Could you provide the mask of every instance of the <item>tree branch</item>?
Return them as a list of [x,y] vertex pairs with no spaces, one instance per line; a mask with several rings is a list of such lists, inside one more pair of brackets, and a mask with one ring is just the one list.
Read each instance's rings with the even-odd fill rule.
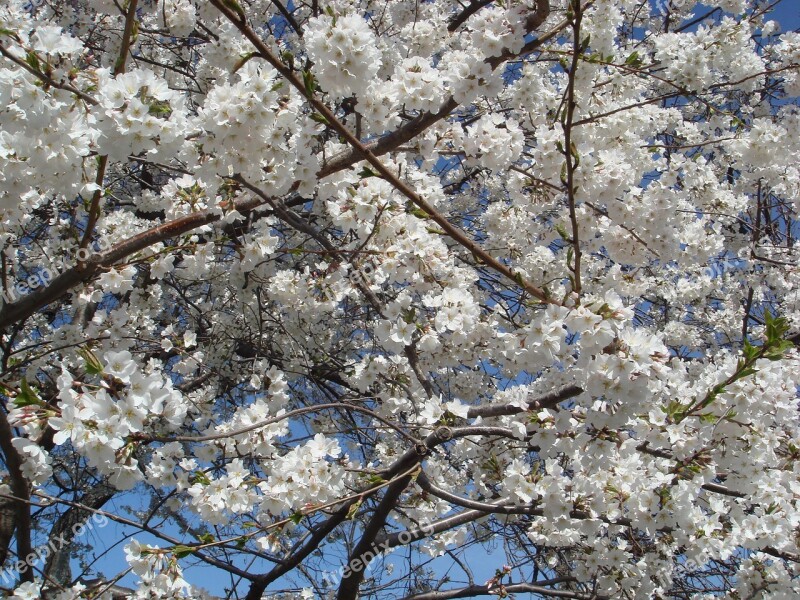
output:
[[[31,536],[31,524],[29,504],[30,492],[30,486],[22,471],[23,460],[12,443],[14,436],[5,411],[0,408],[0,446],[5,456],[5,464],[8,469],[10,478],[10,486],[16,501],[16,512],[17,520],[16,525],[17,557],[23,561],[32,553]],[[31,583],[34,579],[33,568],[26,568],[20,572],[21,581]]]
[[[54,278],[48,286],[28,295],[13,303],[4,304],[0,312],[0,331],[6,330],[10,325],[25,320],[41,308],[57,300],[64,294],[76,286],[92,279],[102,270],[131,255],[155,244],[185,233],[197,228],[220,220],[223,215],[219,208],[213,207],[184,216],[136,235],[117,244],[109,250],[91,256],[87,262],[76,266]],[[233,208],[243,214],[265,203],[261,198],[252,198],[235,202]]]
[[[508,584],[502,586],[503,591],[509,594],[520,593],[529,593],[558,598],[565,598],[579,600],[601,600],[607,597],[594,594],[583,594],[566,590],[551,589],[544,586],[575,582],[575,578],[562,577],[554,579],[535,583],[526,583]],[[473,585],[462,588],[452,590],[428,592],[407,596],[402,600],[444,600],[480,596],[497,596],[501,586]]]

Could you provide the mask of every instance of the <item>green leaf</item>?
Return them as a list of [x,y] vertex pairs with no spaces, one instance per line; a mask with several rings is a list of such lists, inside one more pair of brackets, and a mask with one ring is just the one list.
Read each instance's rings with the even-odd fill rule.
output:
[[310,115],[310,118],[314,121],[322,124],[327,125],[329,124],[327,119],[322,115],[319,113],[315,112]]
[[177,558],[183,558],[195,552],[195,548],[189,546],[183,545],[177,545],[172,548],[172,554]]
[[352,505],[349,509],[345,520],[350,520],[354,519],[354,518],[362,504],[364,498],[359,498],[359,500]]
[[193,475],[191,482],[195,484],[209,485],[211,482],[207,475],[201,471],[196,471]]
[[301,523],[304,516],[301,512],[294,512],[289,516],[289,520],[295,524],[295,525],[299,525]]
[[165,101],[155,101],[149,104],[148,110],[148,114],[155,116],[168,116],[171,112],[171,107],[169,103]]
[[37,405],[44,405],[43,401],[39,398],[37,393],[30,387],[25,378],[21,379],[21,389],[14,400],[14,405],[19,408],[26,406]]
[[246,19],[245,13],[241,6],[234,0],[223,0],[225,6],[232,10],[239,16],[242,21],[245,21]]
[[634,51],[626,58],[625,63],[627,65],[636,65],[640,63],[639,58],[638,51]]
[[570,142],[570,153],[572,157],[577,160],[578,162],[580,158],[578,153],[577,148],[574,142]]
[[787,340],[781,340],[770,347],[764,354],[764,358],[773,361],[780,360],[784,358],[785,353],[793,347],[792,341]]
[[781,317],[774,317],[769,310],[765,310],[764,315],[764,319],[766,327],[766,336],[768,342],[779,341],[788,332],[789,328],[787,320]]
[[371,170],[369,167],[365,166],[359,173],[359,177],[362,178],[377,177],[380,175],[379,174]]
[[302,71],[306,95],[309,98],[313,97],[315,91],[317,87],[314,77],[310,70],[304,70]]
[[604,318],[604,319],[608,319],[612,318],[614,312],[607,303],[604,303],[594,312],[598,315]]
[[125,62],[126,60],[125,56],[121,55],[115,60],[114,71],[115,75],[121,73],[124,69]]
[[375,474],[371,474],[367,479],[367,482],[369,486],[374,486],[379,485],[385,482],[385,479],[379,475]]
[[103,367],[100,361],[89,348],[83,346],[78,352],[80,356],[84,359],[84,364],[87,374],[94,375],[98,375],[103,373]]
[[663,409],[665,413],[668,417],[673,419],[683,412],[685,406],[678,401],[674,400],[669,403],[665,409]]
[[760,352],[760,348],[754,346],[745,340],[743,349],[743,353],[745,361],[750,362],[756,360]]
[[240,59],[236,62],[232,70],[232,74],[238,72],[249,60],[258,55],[258,52],[250,52],[242,55]]
[[212,534],[207,532],[208,533],[204,533],[197,536],[199,541],[204,544],[210,544],[214,543],[215,539],[213,535]]
[[26,63],[34,69],[38,71],[41,71],[39,59],[35,52],[29,51],[26,55]]

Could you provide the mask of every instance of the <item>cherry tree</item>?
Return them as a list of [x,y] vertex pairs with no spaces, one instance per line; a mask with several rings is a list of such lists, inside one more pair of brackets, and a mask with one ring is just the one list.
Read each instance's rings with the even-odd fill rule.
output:
[[781,33],[770,1],[502,0],[8,0],[0,5],[1,355],[0,584],[12,598],[400,598],[420,600],[489,596],[584,598],[788,598],[800,595],[800,421],[798,413],[800,142],[800,33]]

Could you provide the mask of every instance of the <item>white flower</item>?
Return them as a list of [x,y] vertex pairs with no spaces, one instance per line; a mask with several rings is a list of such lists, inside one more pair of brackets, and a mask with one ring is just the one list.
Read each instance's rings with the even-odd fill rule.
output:
[[419,423],[426,425],[432,425],[438,422],[441,417],[444,413],[444,407],[441,401],[441,397],[431,397],[426,399],[422,408],[419,412]]
[[197,336],[195,332],[187,330],[184,333],[183,337],[184,345],[187,349],[192,347],[196,345],[197,341]]
[[41,596],[40,591],[41,583],[30,582],[26,582],[15,588],[12,596],[10,596],[10,600],[38,600]]
[[124,350],[122,351],[109,351],[104,354],[104,360],[106,364],[105,372],[110,375],[119,379],[125,383],[129,383],[131,377],[138,368],[129,351]]
[[58,54],[76,54],[84,51],[84,46],[81,40],[63,33],[59,27],[42,25],[37,27],[33,35],[34,47],[37,50],[51,55]]
[[393,327],[392,333],[390,337],[392,341],[406,345],[410,345],[417,327],[414,322],[409,323],[402,319],[400,319]]
[[133,289],[133,278],[136,273],[136,269],[132,266],[128,266],[121,270],[118,270],[113,268],[98,277],[98,283],[106,292],[125,293]]

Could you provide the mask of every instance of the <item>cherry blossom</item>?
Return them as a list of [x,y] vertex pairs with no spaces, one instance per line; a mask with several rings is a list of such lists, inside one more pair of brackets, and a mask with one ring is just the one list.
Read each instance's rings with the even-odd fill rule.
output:
[[[13,0],[0,4],[0,397],[0,557],[4,557],[2,592],[10,598],[435,598],[485,595],[584,598],[791,598],[800,595],[800,429],[798,414],[800,142],[800,38],[765,1],[645,2],[640,0],[402,1],[154,0],[49,2]],[[74,527],[94,515],[114,522],[90,538]]]

